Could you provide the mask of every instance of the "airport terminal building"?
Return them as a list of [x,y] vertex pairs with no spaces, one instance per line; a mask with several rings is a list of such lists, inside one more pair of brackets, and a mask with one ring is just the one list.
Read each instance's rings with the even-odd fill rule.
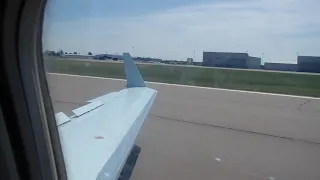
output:
[[285,71],[297,71],[297,64],[280,63],[272,63],[266,62],[264,65],[264,69],[269,70]]
[[261,58],[257,57],[248,56],[250,57],[247,59],[247,63],[246,68],[249,69],[260,69],[261,67]]
[[238,68],[246,68],[246,63],[249,57],[247,53],[241,53],[221,52],[203,52],[203,66],[219,67]]
[[307,72],[320,73],[320,57],[310,56],[298,56],[297,61],[298,67],[298,71],[303,72]]
[[241,53],[221,52],[203,52],[203,61],[202,65],[204,66],[219,67],[236,68],[249,69],[260,69],[261,65],[261,58],[255,57],[251,57],[246,53]]

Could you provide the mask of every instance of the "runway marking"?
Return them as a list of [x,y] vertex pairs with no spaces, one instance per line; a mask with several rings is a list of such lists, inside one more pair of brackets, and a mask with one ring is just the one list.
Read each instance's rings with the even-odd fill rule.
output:
[[[275,93],[257,92],[253,91],[237,90],[231,89],[215,88],[211,87],[195,86],[191,85],[173,84],[159,82],[155,82],[145,81],[146,83],[163,85],[181,87],[193,88],[204,89],[212,90],[223,91],[236,92],[253,94],[266,95],[276,96],[289,97],[307,99],[320,100],[320,98],[315,97],[303,96],[294,95],[280,94]],[[52,73],[46,73],[48,74],[65,76],[78,77],[82,77],[96,79],[104,79],[120,81],[127,81],[124,79],[113,78],[99,77],[92,76],[76,75],[70,74]]]

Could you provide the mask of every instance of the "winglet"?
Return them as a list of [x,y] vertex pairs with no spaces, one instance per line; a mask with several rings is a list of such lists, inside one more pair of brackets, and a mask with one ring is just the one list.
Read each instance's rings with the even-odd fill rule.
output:
[[138,87],[146,87],[146,86],[142,77],[137,67],[134,62],[129,53],[123,53],[124,63],[126,76],[127,82],[127,88]]

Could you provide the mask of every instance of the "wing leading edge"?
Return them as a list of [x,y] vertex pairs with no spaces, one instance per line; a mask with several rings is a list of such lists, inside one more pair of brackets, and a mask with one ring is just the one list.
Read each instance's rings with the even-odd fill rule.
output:
[[68,117],[63,113],[57,113],[56,118],[60,136],[61,143],[67,170],[67,175],[69,180],[108,179],[117,179],[121,170],[124,165],[136,138],[156,96],[157,91],[146,87],[142,77],[138,69],[132,59],[129,53],[124,53],[124,63],[127,80],[127,88],[122,90],[101,96],[88,101],[89,104],[74,110],[75,115]]

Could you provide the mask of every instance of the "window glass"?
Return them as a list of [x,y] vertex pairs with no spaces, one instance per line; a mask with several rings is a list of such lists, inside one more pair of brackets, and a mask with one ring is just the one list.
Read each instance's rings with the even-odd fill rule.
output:
[[[45,13],[43,32],[43,53],[53,106],[56,113],[62,112],[69,118],[76,117],[72,110],[87,105],[89,100],[124,89],[126,85],[123,53],[130,53],[148,87],[157,90],[158,94],[135,142],[142,149],[130,179],[218,179],[266,179],[270,180],[287,179],[320,179],[320,50],[320,1],[316,0],[238,0],[171,0],[157,1],[137,0],[133,1],[117,0],[53,0],[48,2]],[[79,159],[78,164],[86,163]],[[70,164],[66,164],[67,168],[72,168]],[[124,115],[129,111],[121,111]],[[92,157],[90,150],[88,158]]]

